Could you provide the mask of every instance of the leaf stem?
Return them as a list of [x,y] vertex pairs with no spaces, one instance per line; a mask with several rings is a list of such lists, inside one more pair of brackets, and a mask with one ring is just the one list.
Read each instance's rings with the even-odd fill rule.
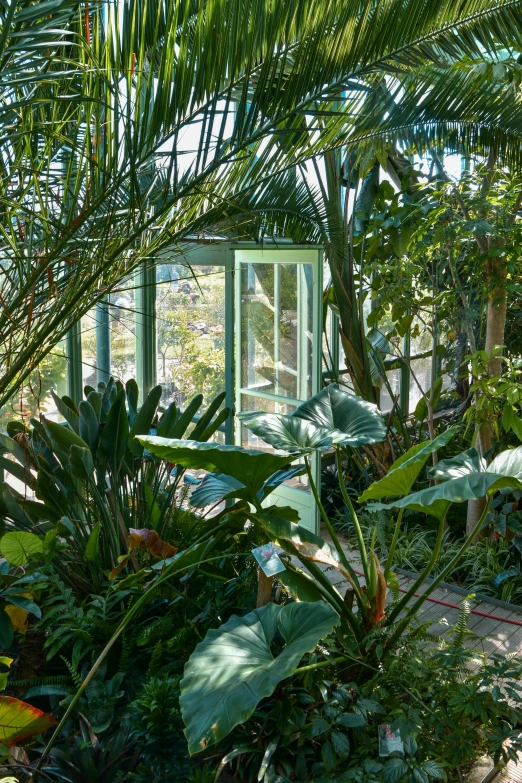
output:
[[492,501],[492,497],[488,496],[486,504],[482,514],[472,531],[459,550],[446,567],[432,582],[424,593],[420,596],[406,616],[400,623],[388,642],[388,646],[393,646],[410,620],[411,617],[416,614],[422,605],[444,579],[455,567],[462,557],[472,544],[476,535],[481,529],[487,516]]
[[389,550],[384,572],[384,576],[387,581],[393,562],[393,559],[400,532],[401,525],[404,508],[401,508],[398,515],[391,544]]
[[360,597],[360,585],[359,580],[342,547],[333,526],[328,517],[318,494],[317,489],[311,471],[307,455],[304,455],[304,458],[307,474],[314,497],[320,511],[321,516],[339,556],[341,562],[348,572],[354,584],[356,590],[356,594]]
[[348,509],[352,523],[354,527],[357,539],[366,584],[369,585],[370,581],[369,576],[368,559],[363,536],[359,521],[352,503],[347,491],[342,470],[342,461],[340,449],[336,448],[336,455],[338,478],[344,503]]

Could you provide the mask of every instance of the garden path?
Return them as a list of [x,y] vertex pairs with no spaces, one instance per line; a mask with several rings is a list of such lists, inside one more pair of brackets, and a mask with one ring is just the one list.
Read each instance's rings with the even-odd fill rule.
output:
[[[468,628],[475,636],[472,642],[475,648],[480,648],[488,655],[496,654],[522,656],[522,607],[506,603],[486,596],[478,595],[470,603],[471,610],[468,620]],[[440,635],[455,626],[459,616],[461,602],[468,594],[467,590],[442,582],[421,607],[418,616],[422,622],[430,621],[429,631],[435,635]],[[482,783],[522,783],[522,758],[518,764],[511,762],[498,772],[492,769]],[[329,566],[318,564],[342,595],[348,586],[347,580],[337,571]],[[341,538],[341,545],[356,571],[361,571],[362,566],[358,553],[345,539]],[[396,570],[402,592],[407,591],[414,583],[416,575],[401,569]],[[420,595],[428,588],[431,580],[426,580],[415,592]],[[326,530],[322,528],[320,536],[331,542],[331,538]]]

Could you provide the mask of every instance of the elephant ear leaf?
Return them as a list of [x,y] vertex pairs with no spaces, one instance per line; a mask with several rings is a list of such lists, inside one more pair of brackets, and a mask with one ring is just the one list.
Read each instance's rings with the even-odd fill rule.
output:
[[446,445],[456,434],[457,428],[453,427],[440,434],[431,441],[426,441],[415,445],[394,462],[387,474],[380,480],[374,483],[364,491],[358,501],[362,502],[389,497],[402,496],[408,493],[431,454]]
[[203,508],[214,504],[228,497],[233,497],[234,491],[244,489],[244,485],[237,481],[233,478],[224,474],[207,473],[197,488],[194,489],[190,498],[191,505],[197,508]]
[[[220,628],[209,631],[206,637],[197,647],[187,663],[181,685],[180,704],[186,728],[185,732],[191,754],[197,753],[227,736],[234,727],[248,720],[261,700],[270,696],[281,681],[292,674],[305,654],[312,651],[320,640],[330,633],[339,620],[339,615],[324,602],[307,603],[303,602],[281,606],[271,603],[242,617],[233,616]],[[286,643],[280,654],[275,657],[270,646],[277,631]]]
[[306,419],[301,419],[296,416],[267,413],[247,413],[239,416],[245,426],[266,443],[278,449],[292,453],[300,451],[304,452],[312,450],[324,450],[333,445],[332,434],[329,428],[321,426]]
[[505,476],[511,476],[522,480],[522,446],[516,448],[504,451],[497,456],[490,464],[487,468],[485,472],[499,474]]
[[381,442],[386,434],[386,424],[382,415],[376,406],[351,393],[343,390],[336,384],[331,384],[298,407],[291,415],[298,418],[305,419],[329,430],[334,444],[355,447],[366,444]]
[[382,504],[373,504],[373,508],[410,508],[423,511],[439,517],[443,513],[445,504],[483,498],[503,489],[522,490],[522,447],[500,453],[487,468],[485,462],[474,448],[456,457],[439,463],[432,472],[433,476],[439,480],[439,484],[419,491],[386,505]]
[[200,469],[225,474],[233,477],[247,488],[251,496],[255,495],[273,473],[286,467],[296,459],[296,455],[278,454],[257,450],[249,450],[236,446],[187,440],[172,439],[155,436],[138,436],[138,440],[154,455],[189,469]]
[[486,471],[486,462],[474,447],[468,450],[450,459],[440,461],[435,467],[430,470],[430,476],[436,480],[442,482],[465,476]]

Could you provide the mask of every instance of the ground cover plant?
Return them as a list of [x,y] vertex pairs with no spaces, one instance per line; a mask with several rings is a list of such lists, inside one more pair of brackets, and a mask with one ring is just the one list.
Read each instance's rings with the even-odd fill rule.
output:
[[[436,783],[462,780],[479,753],[505,762],[519,751],[521,662],[507,657],[484,658],[467,626],[468,600],[455,627],[435,640],[419,620],[419,608],[442,580],[518,602],[522,596],[522,447],[520,289],[521,0],[286,0],[282,4],[257,0],[122,0],[117,4],[63,0],[0,0],[0,452],[0,778],[9,783],[147,781],[303,783]],[[163,310],[145,330],[144,316],[152,311],[157,268],[174,266],[196,247],[223,240],[283,246],[289,241],[322,247],[329,275],[323,295],[324,371],[318,393],[300,404],[291,397],[263,413],[223,409],[224,395],[188,398],[198,389],[214,394],[233,373],[220,330],[196,351],[193,334],[196,290],[163,296]],[[134,364],[148,393],[140,400],[136,381],[115,382],[97,362],[97,320],[83,346],[89,352],[91,387],[78,383],[81,322],[99,307],[123,312],[124,326],[108,332],[111,369],[123,377]],[[283,486],[299,477],[310,492],[321,520],[321,534],[305,529],[296,510],[276,501]],[[158,362],[168,390],[155,385],[128,337],[139,322],[150,343],[150,364]],[[231,416],[266,446],[256,450],[222,443],[221,427]],[[276,544],[284,569],[274,578],[259,572],[251,549]],[[400,594],[395,569],[402,566],[416,572],[409,592]],[[257,310],[257,333],[275,320],[275,286],[272,306]],[[207,320],[229,320],[220,302],[210,301]],[[311,455],[324,463],[322,488],[315,485]],[[449,156],[459,155],[460,173],[449,173]],[[299,310],[299,294],[290,290],[291,316]],[[51,396],[60,422],[44,412]],[[398,737],[394,750],[380,754],[393,733]],[[348,537],[358,567],[347,554],[341,536]],[[343,577],[345,588],[332,585],[332,571]],[[433,581],[422,597],[415,594],[429,576]],[[293,278],[279,276],[286,294]]]

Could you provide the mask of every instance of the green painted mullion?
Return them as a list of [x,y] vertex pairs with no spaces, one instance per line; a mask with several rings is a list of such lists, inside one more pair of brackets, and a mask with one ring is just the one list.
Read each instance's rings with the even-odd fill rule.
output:
[[81,319],[71,326],[66,335],[67,379],[67,394],[74,402],[78,403],[82,400],[83,394],[82,352],[81,333]]
[[135,275],[136,341],[136,377],[142,402],[156,383],[156,265],[141,264]]
[[409,403],[410,381],[410,371],[409,366],[411,350],[411,344],[410,329],[403,338],[402,351],[405,361],[402,362],[400,370],[399,402],[402,414],[406,418],[409,414]]
[[96,359],[97,383],[107,383],[110,377],[111,371],[110,331],[110,321],[109,304],[107,300],[103,300],[96,305]]
[[[225,254],[225,373],[225,405],[235,411],[235,357],[234,353],[235,339],[240,340],[240,334],[235,335],[234,292],[235,270],[234,253],[229,249]],[[225,442],[229,445],[234,445],[234,414],[225,423]]]

